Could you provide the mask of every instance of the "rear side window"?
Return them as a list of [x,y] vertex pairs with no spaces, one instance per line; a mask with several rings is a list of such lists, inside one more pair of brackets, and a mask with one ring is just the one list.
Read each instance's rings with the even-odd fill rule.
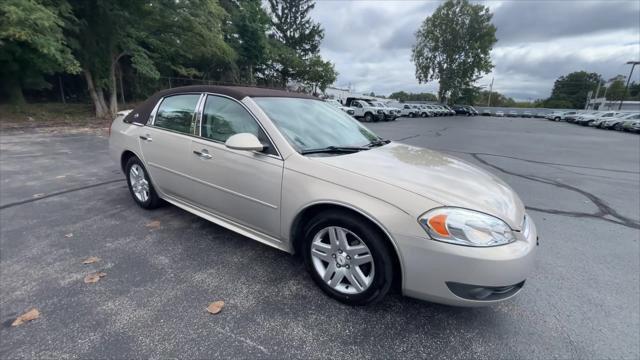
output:
[[187,134],[193,134],[195,124],[194,119],[194,115],[197,103],[200,97],[200,94],[187,94],[183,95],[177,95],[168,97],[163,100],[157,111],[154,122],[154,126],[182,133]]

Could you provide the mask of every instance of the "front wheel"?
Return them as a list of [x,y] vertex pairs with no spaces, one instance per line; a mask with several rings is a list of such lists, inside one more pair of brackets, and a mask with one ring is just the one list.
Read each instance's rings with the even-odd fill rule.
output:
[[366,113],[364,117],[365,122],[371,122],[373,121],[373,117],[371,113]]
[[162,203],[162,201],[157,194],[152,184],[149,176],[143,164],[136,156],[129,159],[125,167],[128,187],[135,202],[141,207],[147,209],[151,209],[159,207]]
[[304,244],[302,248],[305,264],[313,279],[320,288],[331,297],[349,305],[365,305],[383,298],[391,287],[393,276],[392,259],[383,237],[367,222],[358,217],[346,212],[338,211],[330,211],[319,214],[310,221],[305,233]]

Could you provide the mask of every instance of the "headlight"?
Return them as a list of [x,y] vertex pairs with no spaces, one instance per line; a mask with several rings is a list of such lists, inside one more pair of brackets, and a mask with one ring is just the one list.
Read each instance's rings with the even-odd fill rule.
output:
[[486,247],[504,245],[512,242],[516,239],[512,229],[503,221],[495,217],[482,213],[466,209],[445,207],[432,210],[422,215],[418,220],[420,224],[434,240],[461,245],[479,247]]

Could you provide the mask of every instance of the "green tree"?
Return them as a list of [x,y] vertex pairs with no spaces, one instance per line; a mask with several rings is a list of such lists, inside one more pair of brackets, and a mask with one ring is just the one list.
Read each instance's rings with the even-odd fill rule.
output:
[[234,0],[221,0],[221,5],[230,16],[230,20],[227,24],[225,31],[226,35],[224,40],[238,53],[237,65],[240,70],[240,77],[241,81],[251,84],[256,84],[255,73],[267,62],[267,48],[268,44],[266,35],[270,22],[269,16],[262,7],[260,0],[246,0],[242,1]]
[[408,100],[409,94],[404,91],[397,91],[399,92],[394,92],[389,95],[389,98],[397,100],[401,102],[404,102]]
[[398,92],[395,92],[389,95],[389,98],[397,100],[401,102],[410,101],[437,101],[438,99],[434,94],[428,93],[409,93],[402,91]]
[[[601,76],[596,73],[589,73],[585,71],[577,71],[560,77],[554,82],[554,86],[551,95],[545,103],[545,107],[556,108],[565,108],[582,109],[586,106],[587,96],[589,91],[595,91],[598,86],[602,81]],[[558,104],[564,106],[557,106]]]
[[551,98],[544,101],[544,107],[548,108],[557,109],[569,109],[576,108],[572,102],[568,100],[564,99]]
[[480,88],[475,86],[469,86],[462,89],[459,96],[455,101],[456,103],[460,103],[470,105],[475,105],[480,92]]
[[[496,91],[484,90],[479,92],[474,100],[474,104],[482,106],[487,106],[488,103],[492,106],[503,107],[514,107],[516,103],[514,99],[506,96]],[[490,104],[489,101],[489,96],[490,98]]]
[[271,39],[270,43],[271,47],[270,52],[272,64],[272,70],[278,74],[281,85],[285,86],[290,79],[304,80],[304,61],[318,54],[320,43],[324,35],[320,25],[313,22],[308,13],[315,7],[315,2],[311,0],[269,0],[269,7],[271,18],[272,30],[270,35]]
[[220,68],[229,68],[235,56],[232,49],[223,41],[222,22],[228,16],[216,0],[168,1],[150,1],[144,2],[125,0],[69,0],[75,16],[78,20],[78,31],[72,35],[76,44],[73,51],[80,62],[89,93],[94,104],[97,117],[112,117],[117,110],[117,95],[116,72],[122,60],[126,58],[140,76],[156,79],[160,76],[161,72],[189,77],[201,77],[212,74],[220,76]]
[[617,101],[624,100],[625,98],[626,86],[626,82],[625,84],[626,79],[623,75],[619,75],[609,80],[608,85],[606,89],[606,96],[607,100]]
[[446,98],[457,99],[463,89],[467,87],[481,75],[490,71],[493,67],[490,56],[490,51],[497,40],[495,34],[497,29],[491,24],[492,15],[487,7],[479,4],[472,4],[467,0],[447,0],[435,10],[432,16],[426,18],[416,33],[416,43],[412,50],[412,59],[416,67],[416,77],[421,83],[439,79],[438,98],[444,102]]
[[328,61],[324,61],[319,55],[313,55],[305,63],[304,78],[304,82],[312,86],[312,93],[315,94],[318,88],[323,93],[329,85],[335,82],[338,74],[335,69],[332,63]]
[[632,100],[640,100],[640,83],[632,82],[631,82],[629,86],[629,99]]
[[0,4],[0,76],[2,80],[1,89],[6,95],[11,103],[22,105],[25,101],[22,89],[36,89],[45,88],[50,86],[45,80],[44,75],[59,72],[79,73],[79,66],[68,46],[63,31],[66,24],[64,19],[70,17],[70,10],[68,4],[64,1],[8,0],[3,0]]

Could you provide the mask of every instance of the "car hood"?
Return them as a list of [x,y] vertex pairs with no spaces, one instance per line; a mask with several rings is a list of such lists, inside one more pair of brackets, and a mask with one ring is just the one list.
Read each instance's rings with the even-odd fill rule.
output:
[[344,156],[319,157],[316,159],[328,165],[381,181],[440,203],[444,206],[456,206],[484,212],[502,219],[515,229],[520,229],[524,214],[524,206],[515,192],[499,178],[465,161],[439,152],[398,143],[391,143],[384,146]]

